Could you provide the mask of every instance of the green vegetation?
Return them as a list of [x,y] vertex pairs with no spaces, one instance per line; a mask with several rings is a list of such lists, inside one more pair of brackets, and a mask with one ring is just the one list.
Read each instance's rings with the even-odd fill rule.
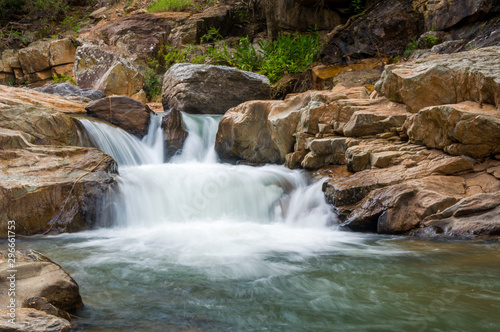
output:
[[10,77],[12,78],[8,78],[6,81],[6,85],[9,86],[14,86],[16,80],[14,79],[16,78]]
[[154,69],[150,68],[145,72],[144,84],[143,88],[149,100],[152,100],[159,96],[161,92],[162,84],[159,78],[157,73]]
[[363,0],[352,0],[351,3],[351,7],[354,13],[361,13],[365,8],[365,1]]
[[[171,47],[162,48],[162,56],[165,62],[165,70],[177,63],[183,62],[216,64],[232,66],[242,70],[257,72],[266,75],[273,84],[287,74],[296,74],[304,72],[311,67],[318,55],[321,45],[320,35],[315,31],[308,35],[301,35],[297,32],[293,34],[280,34],[275,41],[260,41],[257,50],[251,42],[249,37],[240,38],[237,44],[231,46],[224,42],[208,46],[202,54],[196,55],[197,48],[191,45],[181,50]],[[219,35],[218,30],[210,29],[208,34],[202,37],[203,41],[217,39]]]
[[427,35],[429,36],[426,36],[426,43],[428,48],[432,48],[435,44],[436,45],[439,38],[431,35]]
[[72,76],[63,74],[58,76],[54,74],[52,77],[53,81],[54,84],[67,82],[73,85],[78,85]]
[[153,12],[178,11],[182,11],[193,5],[193,1],[191,0],[158,0],[150,6],[148,10],[149,12]]
[[418,43],[417,39],[413,38],[409,43],[406,49],[404,50],[403,55],[405,57],[409,57],[414,50],[418,49]]

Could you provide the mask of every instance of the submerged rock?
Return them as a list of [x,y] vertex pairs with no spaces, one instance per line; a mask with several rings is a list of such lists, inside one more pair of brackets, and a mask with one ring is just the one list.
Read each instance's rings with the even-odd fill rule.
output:
[[148,106],[132,98],[124,96],[111,96],[94,101],[88,104],[85,108],[88,114],[97,118],[108,122],[119,127],[128,132],[139,137],[142,137],[147,134],[152,111]]
[[229,109],[246,101],[268,99],[270,98],[270,86],[267,77],[253,73],[239,70],[235,68],[222,66],[202,65],[198,65],[184,63],[174,65],[165,73],[162,90],[162,103],[165,110],[174,109],[192,114],[223,114]]

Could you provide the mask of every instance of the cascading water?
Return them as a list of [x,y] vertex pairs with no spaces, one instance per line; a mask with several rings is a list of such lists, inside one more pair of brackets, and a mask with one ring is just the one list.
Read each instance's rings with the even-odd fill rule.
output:
[[106,124],[80,120],[92,144],[112,155],[119,162],[118,193],[113,206],[112,227],[78,233],[22,239],[23,245],[41,251],[70,271],[79,284],[85,306],[72,323],[74,331],[348,331],[452,331],[499,330],[498,309],[500,305],[500,256],[497,244],[431,242],[337,231],[334,227],[326,227],[334,218],[321,190],[321,183],[310,184],[305,174],[279,166],[237,166],[220,163],[213,148],[218,117],[183,114],[183,121],[190,134],[181,153],[164,164],[160,116],[154,117],[148,135],[141,140]]

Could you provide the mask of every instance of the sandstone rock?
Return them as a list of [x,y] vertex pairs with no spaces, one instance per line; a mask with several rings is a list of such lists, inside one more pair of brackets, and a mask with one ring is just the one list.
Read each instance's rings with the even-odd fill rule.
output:
[[51,69],[52,76],[60,77],[64,75],[74,77],[74,64],[72,63],[69,64],[61,65],[53,67]]
[[399,127],[404,124],[408,114],[406,111],[391,113],[365,111],[359,111],[355,113],[344,127],[344,136],[355,137],[364,136],[382,133],[393,127]]
[[[71,114],[85,114],[85,104],[72,100],[47,94],[33,90],[10,87],[0,85],[0,109],[10,106],[24,106],[22,107],[34,106],[44,108],[48,108],[59,112]],[[20,122],[24,122],[21,119]]]
[[165,110],[173,108],[182,111],[193,114],[224,114],[227,110],[244,102],[250,100],[270,98],[270,87],[268,79],[263,75],[242,71],[234,68],[222,66],[201,65],[185,64],[175,64],[165,73],[162,91],[162,102]]
[[37,89],[36,90],[41,92],[65,97],[66,96],[79,96],[87,98],[93,100],[101,99],[106,97],[104,93],[100,90],[82,89],[76,86],[72,85],[68,83],[59,83],[57,84],[53,84],[43,88]]
[[73,44],[70,39],[60,39],[50,43],[49,52],[50,57],[49,62],[51,67],[57,66],[65,64],[73,64],[75,60],[76,48]]
[[62,318],[70,322],[72,317],[65,311],[58,308],[51,304],[45,299],[41,297],[34,296],[32,297],[28,297],[23,300],[22,305],[23,308],[30,308],[45,312],[47,314]]
[[3,64],[3,68],[0,68],[4,70],[0,70],[7,73],[11,73],[13,70],[10,59],[15,57],[18,58],[15,55],[15,51],[11,49],[3,50],[1,59]]
[[179,110],[173,109],[166,111],[162,118],[162,122],[161,126],[163,130],[163,136],[165,144],[165,154],[166,160],[173,156],[177,153],[177,151],[181,150],[185,140],[187,138],[188,134],[183,127],[182,119],[182,115]]
[[27,308],[18,308],[16,311],[16,323],[12,324],[8,322],[8,315],[7,311],[0,311],[0,329],[1,331],[8,332],[67,332],[71,331],[71,324],[66,320],[46,313],[38,310]]
[[425,107],[438,105],[459,103],[468,100],[495,105],[500,105],[500,47],[496,46],[448,55],[436,55],[420,59],[400,65],[387,65],[380,80],[376,85],[376,89],[382,94],[407,105],[410,111],[414,113]]
[[97,40],[101,41],[100,47],[104,50],[128,58],[134,61],[138,59],[145,61],[149,58],[158,58],[158,52],[161,46],[165,44],[167,38],[174,24],[168,15],[160,14],[140,14],[121,17],[105,23],[95,26],[90,32],[87,38],[91,40]]
[[113,124],[134,135],[141,137],[147,134],[149,124],[152,110],[148,106],[129,97],[121,96],[113,96],[93,101],[86,106],[87,113],[90,115]]
[[135,100],[144,104],[147,103],[147,96],[144,90],[142,88],[140,91],[132,95],[131,98]]
[[450,105],[425,108],[420,111],[409,119],[405,125],[410,141],[417,144],[423,144],[430,148],[435,148],[443,150],[448,153],[454,155],[467,155],[476,158],[482,158],[494,155],[500,152],[500,111],[490,106],[485,106],[482,108],[477,104],[469,102],[465,102],[457,105]]
[[[16,302],[21,304],[25,298],[34,297],[41,297],[54,306],[59,309],[67,311],[76,309],[83,305],[79,291],[79,286],[60,266],[36,251],[23,249],[16,250],[16,267],[17,271],[16,278]],[[4,281],[8,275],[8,271],[7,250],[0,252],[0,275]],[[1,305],[0,310],[7,310],[7,304],[9,301],[7,284],[5,283],[0,291]]]
[[94,45],[84,45],[77,48],[76,55],[75,65],[74,69],[78,86],[82,88],[96,89],[102,91],[107,95],[125,95],[130,96],[142,89],[143,83],[143,76],[139,73],[137,68],[129,61],[122,58],[110,52],[105,51]]
[[98,9],[89,14],[89,17],[95,19],[99,19],[103,17],[105,13],[108,9],[107,7],[102,7]]
[[24,132],[36,139],[32,143],[46,145],[46,144],[61,145],[76,145],[78,139],[76,126],[73,121],[68,115],[45,108],[41,107],[18,105],[13,106],[0,107],[0,127]]
[[192,15],[186,23],[186,26],[190,26],[193,30],[195,34],[195,42],[199,43],[202,36],[208,33],[209,29],[214,27],[218,29],[219,33],[223,36],[229,36],[234,30],[234,26],[237,20],[234,18],[232,6],[227,5],[222,5],[209,8],[203,12]]
[[41,146],[33,146],[22,149],[0,149],[0,236],[7,236],[7,221],[16,220],[16,233],[20,235],[30,235],[44,233],[56,234],[63,232],[74,232],[89,229],[99,224],[99,217],[103,209],[103,200],[109,189],[115,182],[111,174],[116,171],[116,164],[110,156],[96,149],[73,147]]
[[358,206],[351,214],[343,227],[358,231],[374,231],[379,233],[392,234],[405,233],[417,227],[422,219],[430,215],[443,210],[457,202],[457,198],[463,193],[463,178],[457,177],[436,176],[410,181],[372,191]]
[[424,11],[425,23],[425,28],[428,30],[449,30],[460,23],[474,19],[486,17],[491,10],[494,2],[493,0],[443,0],[439,1],[427,1],[426,11]]
[[461,200],[452,206],[439,213],[430,216],[425,219],[423,223],[423,228],[414,232],[415,235],[439,235],[464,237],[468,237],[482,235],[500,235],[500,192],[493,193],[483,193],[468,197]]
[[50,68],[49,55],[50,44],[48,42],[40,41],[32,43],[29,47],[19,50],[18,55],[19,60],[22,68],[25,73],[30,74],[46,70]]

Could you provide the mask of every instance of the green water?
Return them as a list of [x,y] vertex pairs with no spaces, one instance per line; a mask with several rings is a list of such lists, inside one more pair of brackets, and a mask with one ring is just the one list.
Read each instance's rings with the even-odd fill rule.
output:
[[291,247],[287,250],[282,242],[275,248],[265,248],[262,242],[255,241],[256,251],[234,257],[230,249],[221,260],[209,260],[201,248],[214,244],[209,242],[191,251],[185,241],[172,241],[158,231],[142,230],[130,235],[127,230],[102,230],[55,237],[21,239],[19,247],[36,249],[63,266],[80,285],[85,308],[77,313],[81,318],[73,322],[74,331],[370,331],[500,331],[500,242],[423,241],[412,238],[388,237],[318,230],[318,247],[308,247],[298,242],[298,252]]

